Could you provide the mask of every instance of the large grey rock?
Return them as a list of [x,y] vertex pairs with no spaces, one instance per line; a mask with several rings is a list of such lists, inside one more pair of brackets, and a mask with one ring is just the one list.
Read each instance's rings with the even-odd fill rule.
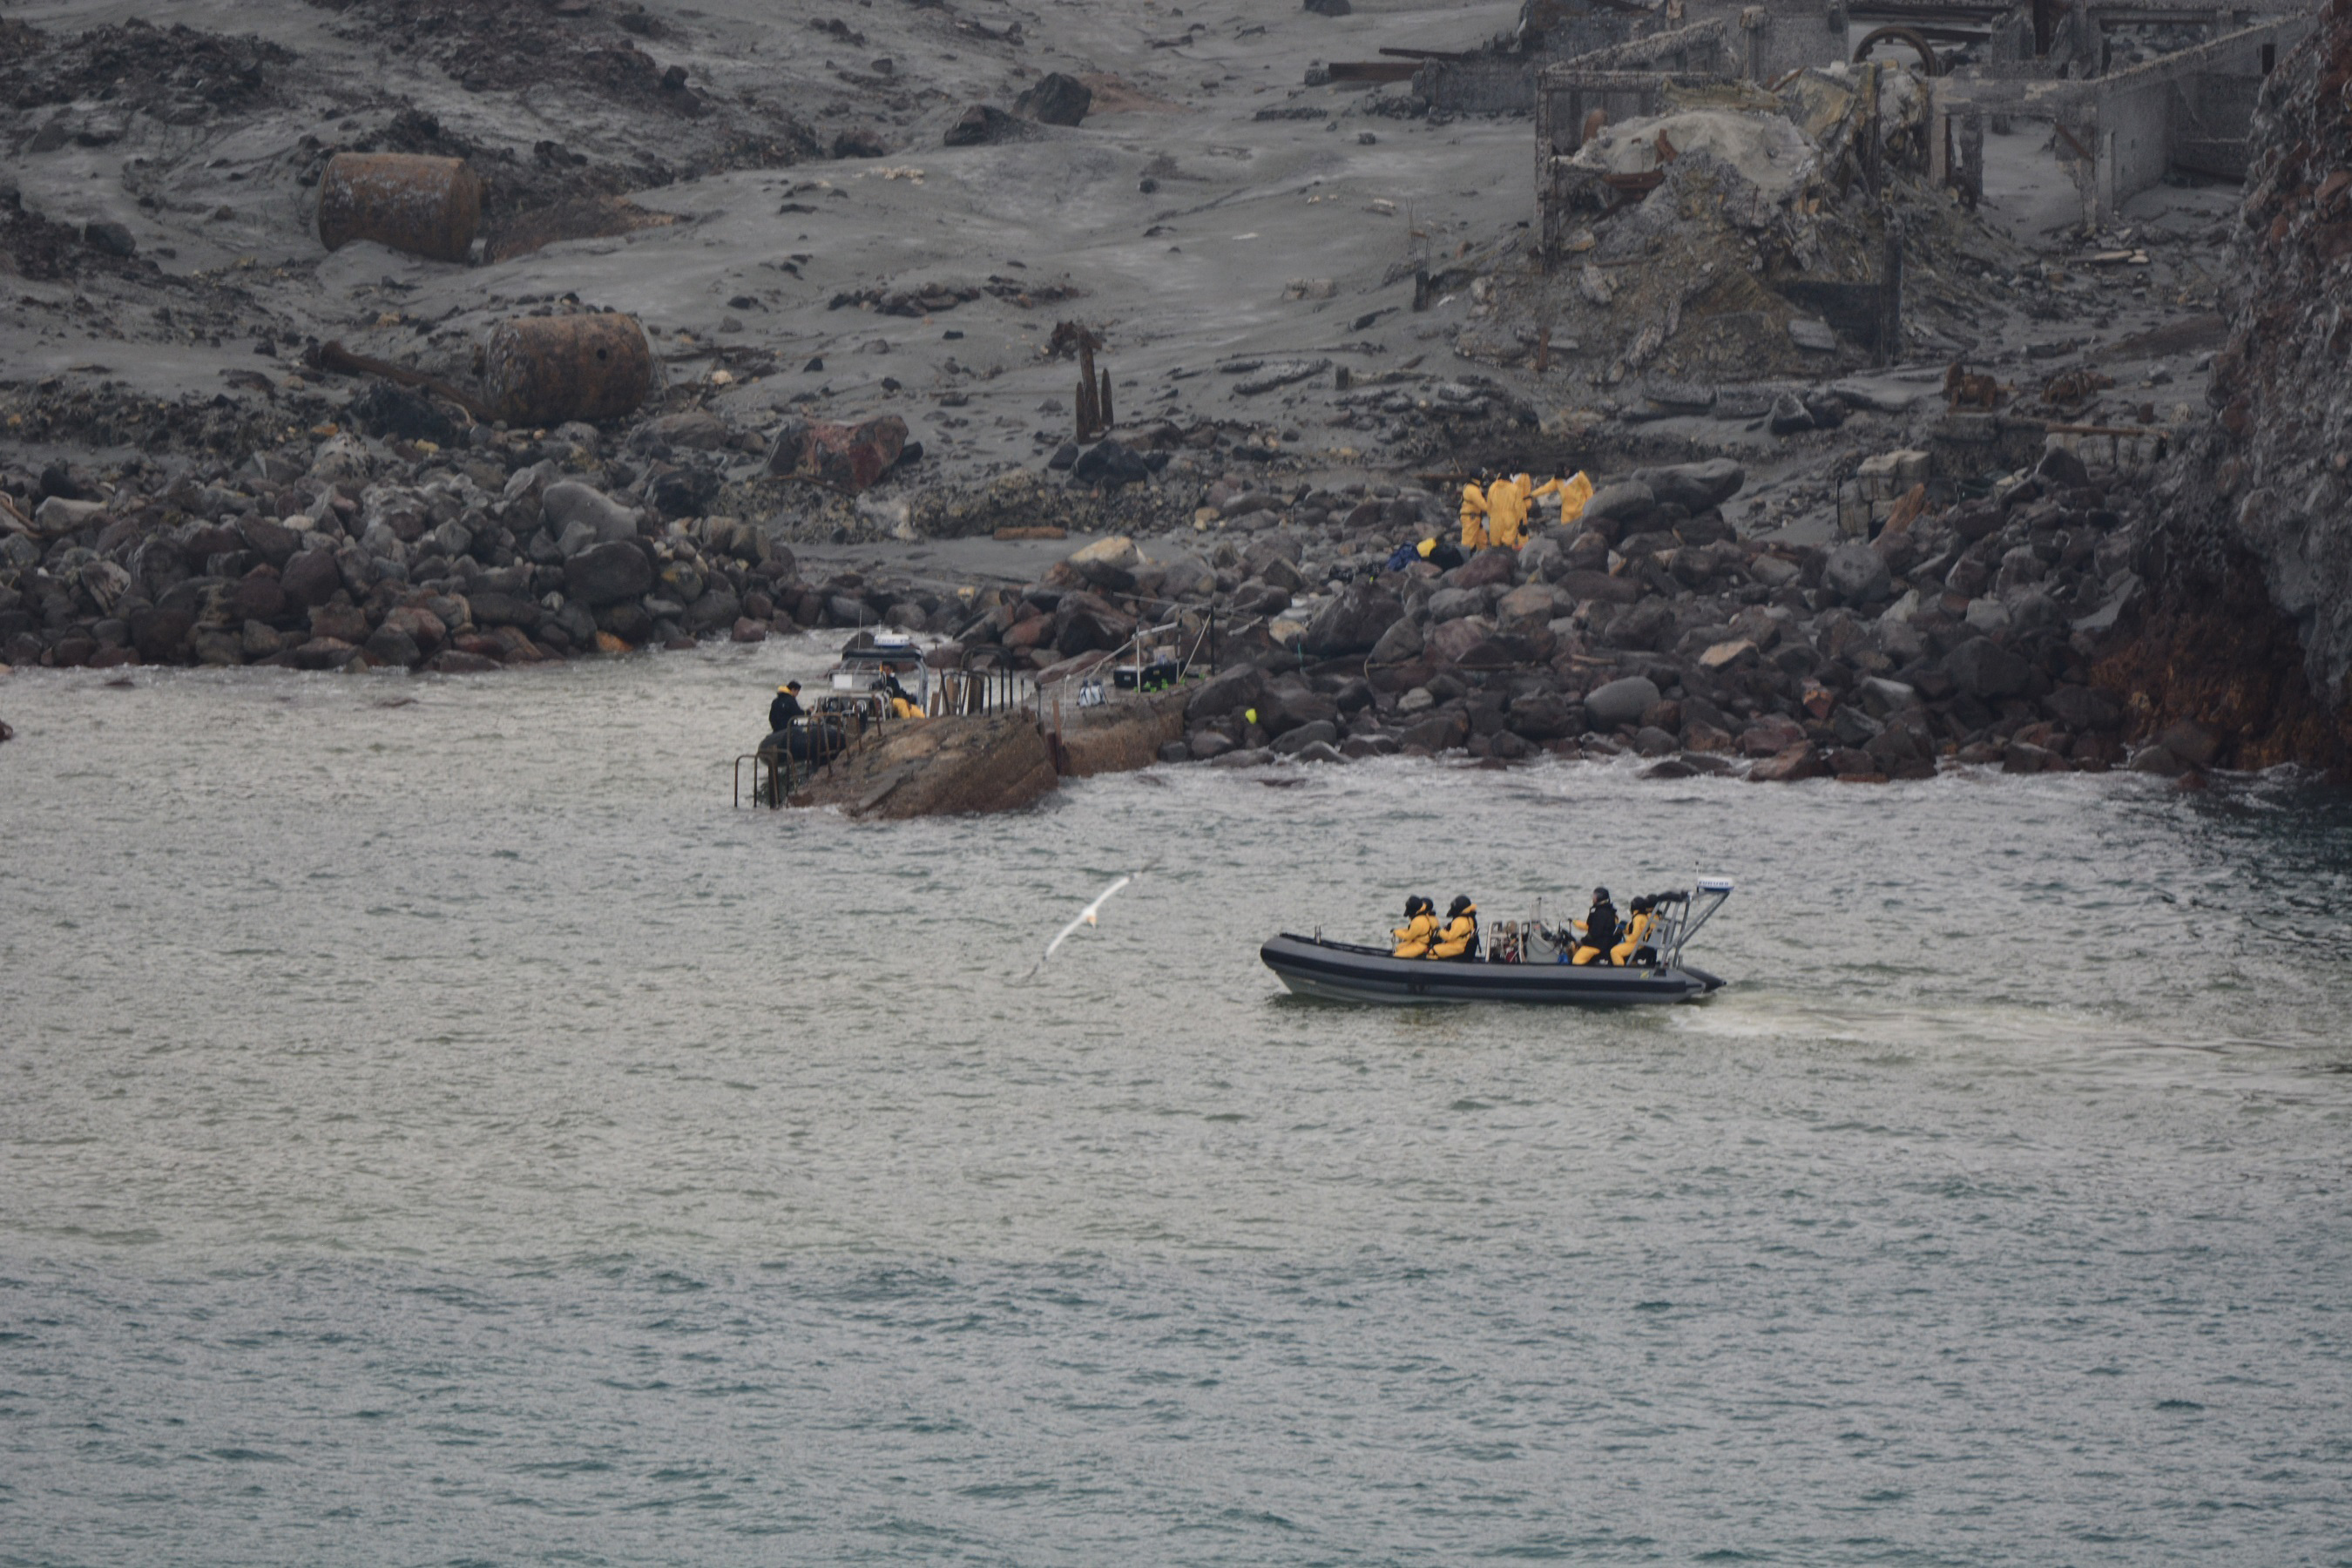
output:
[[732,627],[742,609],[739,597],[726,582],[714,580],[705,592],[686,606],[681,623],[689,636],[707,637]]
[[1040,123],[1063,126],[1077,126],[1091,107],[1092,92],[1085,84],[1063,72],[1050,72],[1014,99],[1013,112]]
[[1356,584],[1345,587],[1311,620],[1301,644],[1302,651],[1310,658],[1338,658],[1370,652],[1378,646],[1391,627],[1402,621],[1403,605],[1394,596],[1367,584]]
[[1731,458],[1717,458],[1705,461],[1635,470],[1633,479],[1647,486],[1659,503],[1680,504],[1695,514],[1720,505],[1738,492],[1745,481],[1744,468]]
[[1265,692],[1265,679],[1263,671],[1252,665],[1241,665],[1223,670],[1194,690],[1187,705],[1187,719],[1195,723],[1239,711],[1255,704]]
[[597,541],[609,542],[632,539],[637,531],[635,512],[587,484],[569,480],[548,484],[541,498],[541,515],[550,531],[560,539],[575,522],[590,529]]
[[1438,591],[1430,596],[1426,607],[1428,620],[1434,625],[1483,614],[1488,606],[1488,595],[1483,587],[1449,587]]
[[1385,631],[1370,651],[1370,659],[1374,666],[1398,665],[1423,653],[1424,641],[1421,627],[1409,618],[1400,618]]
[[1335,744],[1339,737],[1338,726],[1329,720],[1317,720],[1301,724],[1282,732],[1273,743],[1273,750],[1279,755],[1294,755],[1308,746],[1318,744],[1330,746]]
[[1822,564],[1822,588],[1840,602],[1857,606],[1885,599],[1891,595],[1891,577],[1885,560],[1865,543],[1850,541],[1828,551]]
[[1601,488],[1587,502],[1580,515],[1581,521],[1588,522],[1623,520],[1645,515],[1654,510],[1658,499],[1649,485],[1637,479],[1615,482]]
[[1946,673],[1958,690],[1979,699],[2009,697],[2022,691],[2030,679],[2031,668],[2022,658],[1984,637],[1977,637],[1960,644],[1948,655],[1945,663]]
[[594,607],[639,598],[653,585],[654,574],[649,558],[634,542],[616,541],[598,544],[566,562],[564,570],[567,595]]
[[1597,727],[1609,728],[1637,722],[1648,709],[1662,699],[1656,684],[1646,677],[1632,676],[1609,682],[1587,693],[1583,703],[1591,722]]

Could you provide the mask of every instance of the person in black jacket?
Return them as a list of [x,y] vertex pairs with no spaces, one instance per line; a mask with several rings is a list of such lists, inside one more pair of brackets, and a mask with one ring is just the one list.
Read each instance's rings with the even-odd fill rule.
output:
[[1580,929],[1578,943],[1572,956],[1572,963],[1579,965],[1611,963],[1610,952],[1620,939],[1618,916],[1606,888],[1595,888],[1591,906],[1585,920],[1578,923]]
[[777,689],[777,694],[772,702],[769,715],[771,732],[785,730],[793,721],[804,716],[804,711],[798,700],[800,682],[789,681]]

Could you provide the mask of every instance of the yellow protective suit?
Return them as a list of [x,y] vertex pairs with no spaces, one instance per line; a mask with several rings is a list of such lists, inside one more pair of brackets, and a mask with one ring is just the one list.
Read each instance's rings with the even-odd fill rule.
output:
[[1431,958],[1441,960],[1455,959],[1463,956],[1476,935],[1475,906],[1474,905],[1450,921],[1430,953]]
[[1487,534],[1490,545],[1517,550],[1526,542],[1523,531],[1533,485],[1528,476],[1522,475],[1515,479],[1506,478],[1488,487],[1486,493],[1488,510]]
[[1580,471],[1565,480],[1555,477],[1531,491],[1532,498],[1558,495],[1559,503],[1559,522],[1564,525],[1579,521],[1585,507],[1595,493],[1594,483],[1585,472]]
[[1625,939],[1611,949],[1611,962],[1621,966],[1627,963],[1635,951],[1646,941],[1654,924],[1654,917],[1648,910],[1635,912],[1626,923],[1624,930]]
[[921,719],[925,716],[921,709],[909,700],[893,696],[890,700],[893,716],[901,720]]
[[1463,488],[1460,511],[1461,548],[1466,552],[1485,548],[1488,541],[1486,519],[1489,509],[1489,500],[1476,483],[1467,483]]
[[1433,913],[1424,912],[1412,917],[1405,927],[1393,929],[1391,933],[1397,942],[1391,956],[1401,958],[1419,958],[1426,956],[1438,929],[1438,921]]

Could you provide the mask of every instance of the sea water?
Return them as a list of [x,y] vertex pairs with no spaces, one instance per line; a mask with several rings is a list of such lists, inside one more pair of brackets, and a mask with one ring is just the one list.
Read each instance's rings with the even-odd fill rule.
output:
[[[0,1563],[1453,1563],[1497,1559],[1823,1563],[2332,1563],[2352,1562],[2352,814],[2338,793],[2276,777],[2187,794],[2137,776],[1957,774],[1887,787],[1643,780],[1634,763],[1171,769],[1070,784],[1037,810],[883,825],[732,807],[730,763],[759,736],[775,682],[827,662],[809,640],[464,679],[178,671],[21,672],[1,685],[0,1040]],[[1731,984],[1704,1005],[1622,1012],[1352,1008],[1288,998],[1255,951],[1280,929],[1369,939],[1416,892],[1509,919],[1685,885],[1702,873],[1740,884],[1689,956]],[[1040,967],[1048,938],[1115,879],[1149,867]]]

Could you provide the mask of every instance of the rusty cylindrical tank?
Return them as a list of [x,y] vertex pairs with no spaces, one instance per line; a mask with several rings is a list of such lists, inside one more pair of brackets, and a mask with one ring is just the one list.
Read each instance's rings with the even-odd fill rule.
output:
[[622,416],[636,409],[653,388],[654,366],[651,348],[636,318],[618,312],[516,318],[494,329],[486,350],[484,382],[487,401],[498,416],[510,425],[545,426],[576,419],[595,422]]
[[463,159],[405,154],[339,153],[331,159],[319,182],[319,237],[330,252],[353,240],[374,240],[394,249],[435,260],[464,263],[480,224],[483,186]]

